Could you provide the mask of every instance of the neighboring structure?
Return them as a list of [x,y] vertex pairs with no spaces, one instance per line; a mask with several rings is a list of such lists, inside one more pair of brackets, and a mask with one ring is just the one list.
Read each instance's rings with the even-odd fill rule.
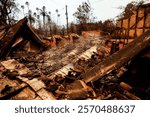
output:
[[146,4],[144,4],[139,6],[136,11],[133,11],[133,14],[131,16],[124,18],[119,19],[117,22],[117,30],[114,35],[115,36],[117,36],[113,38],[118,38],[127,39],[128,42],[128,39],[133,39],[133,38],[141,36],[143,33],[150,29],[150,3]]
[[99,37],[101,35],[102,31],[98,30],[95,30],[91,31],[82,31],[82,34],[81,34],[84,38],[91,37],[96,38],[94,37]]
[[[49,46],[53,47],[56,48],[54,47],[59,47],[63,45],[64,45],[65,41],[64,43],[65,40],[59,35],[54,35],[48,40],[47,38],[47,42],[49,43]],[[45,40],[45,39],[44,38],[44,40]]]
[[10,28],[0,40],[0,59],[4,58],[14,50],[18,49],[21,50],[30,51],[34,52],[46,47],[46,46],[39,37],[28,25],[27,22],[27,18],[25,18],[21,20],[16,24]]
[[69,33],[71,34],[62,37],[61,35],[52,35],[52,37],[44,37],[43,39],[45,44],[46,42],[47,46],[57,48],[55,47],[60,47],[66,44],[67,43],[71,43],[78,42],[80,38],[80,36],[79,35],[74,33]]

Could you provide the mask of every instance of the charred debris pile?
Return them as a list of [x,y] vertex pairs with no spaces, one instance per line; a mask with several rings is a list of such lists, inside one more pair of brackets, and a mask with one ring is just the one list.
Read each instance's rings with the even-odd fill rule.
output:
[[122,49],[118,51],[106,58],[102,60],[99,59],[97,55],[97,46],[103,45],[103,41],[98,37],[90,37],[86,39],[79,37],[79,40],[75,43],[68,43],[60,47],[56,48],[48,48],[44,42],[27,24],[27,20],[23,19],[14,26],[10,28],[6,34],[1,38],[0,43],[0,99],[4,99],[23,100],[27,99],[34,100],[53,100],[76,99],[102,99],[104,100],[109,99],[113,100],[120,99],[131,99],[135,100],[144,99],[150,99],[150,68],[150,31],[148,31],[138,38],[131,42]]

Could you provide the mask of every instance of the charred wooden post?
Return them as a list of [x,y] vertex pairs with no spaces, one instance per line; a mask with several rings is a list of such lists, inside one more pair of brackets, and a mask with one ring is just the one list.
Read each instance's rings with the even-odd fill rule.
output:
[[127,44],[130,36],[130,22],[131,18],[129,16],[128,20],[128,24],[127,35]]
[[150,46],[150,30],[149,30],[137,39],[130,43],[125,47],[121,50],[115,53],[109,57],[104,60],[93,68],[87,71],[81,76],[86,83],[93,81],[95,81],[101,78],[107,74],[108,74],[114,70],[118,69],[124,65],[129,61],[136,55],[144,49]]

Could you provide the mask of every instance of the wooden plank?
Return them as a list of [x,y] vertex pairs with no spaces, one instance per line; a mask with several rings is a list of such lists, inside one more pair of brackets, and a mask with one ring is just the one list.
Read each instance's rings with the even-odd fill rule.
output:
[[41,89],[46,87],[44,83],[43,82],[36,79],[32,79],[34,80],[29,80],[25,82],[29,85],[29,86],[33,88],[34,91],[37,91]]
[[124,94],[130,98],[130,99],[135,100],[142,100],[140,98],[129,92],[128,91],[124,91]]
[[40,97],[41,99],[46,100],[56,100],[55,96],[50,92],[49,92],[42,88],[41,90],[37,91],[37,93]]
[[132,90],[134,88],[132,87],[128,84],[124,82],[122,82],[118,85],[120,85],[120,87],[128,91]]

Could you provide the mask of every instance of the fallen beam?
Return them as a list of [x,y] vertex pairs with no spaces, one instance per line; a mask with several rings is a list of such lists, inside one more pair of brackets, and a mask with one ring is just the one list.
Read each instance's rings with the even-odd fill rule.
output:
[[125,47],[119,51],[115,53],[109,57],[104,60],[100,63],[80,76],[86,83],[93,81],[95,81],[101,78],[110,73],[114,70],[118,69],[124,65],[134,57],[140,52],[146,48],[150,46],[150,30],[149,30],[140,37],[136,39],[132,42],[130,43]]
[[130,99],[135,100],[142,100],[140,98],[129,92],[128,91],[124,91],[124,94],[130,98]]
[[8,93],[4,94],[0,94],[0,100],[8,99],[12,97],[12,96],[17,94],[23,90],[23,89],[27,87],[28,86],[24,83],[23,83],[19,86],[13,87],[12,90],[11,89]]

